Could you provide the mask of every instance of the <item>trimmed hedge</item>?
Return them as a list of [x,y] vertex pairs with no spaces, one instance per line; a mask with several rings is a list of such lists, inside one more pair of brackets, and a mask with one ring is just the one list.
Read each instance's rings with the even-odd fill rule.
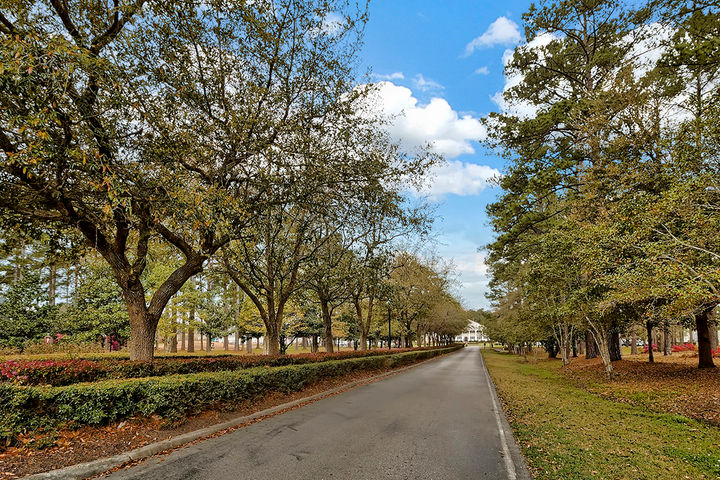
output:
[[403,353],[274,367],[261,367],[234,371],[212,372],[139,379],[114,380],[60,387],[26,387],[6,384],[0,386],[0,438],[9,443],[19,433],[40,429],[89,425],[100,425],[130,417],[156,415],[172,420],[212,407],[237,407],[245,401],[276,391],[292,392],[301,390],[306,384],[322,379],[341,376],[351,372],[397,367],[457,350],[463,347],[457,345],[451,347],[412,351]]
[[21,385],[40,385],[63,386],[77,383],[113,379],[135,378],[206,372],[230,371],[261,366],[280,366],[312,363],[338,359],[357,358],[431,349],[439,347],[425,347],[412,349],[357,351],[346,351],[329,354],[325,353],[265,356],[231,355],[196,357],[180,356],[158,358],[153,362],[132,362],[125,359],[109,358],[94,360],[88,358],[56,360],[45,359],[39,360],[10,360],[0,363],[0,382],[10,382]]

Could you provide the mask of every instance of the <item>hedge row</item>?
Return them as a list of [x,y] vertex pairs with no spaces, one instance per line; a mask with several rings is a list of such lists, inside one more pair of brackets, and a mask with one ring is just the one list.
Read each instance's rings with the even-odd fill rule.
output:
[[77,383],[113,379],[135,378],[207,372],[232,371],[260,366],[282,366],[321,362],[331,360],[366,357],[432,349],[438,347],[425,347],[414,349],[355,351],[344,351],[330,354],[326,353],[269,356],[261,355],[234,355],[195,357],[161,357],[151,363],[133,362],[123,359],[112,358],[98,360],[81,359],[59,360],[10,360],[0,363],[0,382],[9,382],[21,385],[40,385],[63,386]]
[[151,378],[115,380],[59,387],[26,387],[6,384],[0,386],[0,438],[7,444],[20,433],[34,430],[61,427],[78,427],[84,425],[99,425],[135,416],[159,415],[171,420],[212,407],[236,407],[246,401],[275,391],[284,392],[298,391],[307,384],[322,379],[339,376],[356,371],[397,367],[457,350],[462,346],[449,347],[385,355],[275,367],[261,367],[236,371],[212,372]]

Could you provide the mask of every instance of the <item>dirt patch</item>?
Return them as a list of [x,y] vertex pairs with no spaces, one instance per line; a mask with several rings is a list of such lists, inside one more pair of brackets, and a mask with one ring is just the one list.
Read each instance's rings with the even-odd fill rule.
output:
[[693,418],[720,427],[720,369],[697,369],[697,354],[689,353],[678,353],[666,357],[661,354],[657,356],[654,363],[649,363],[646,355],[632,355],[613,363],[614,375],[612,380],[607,380],[600,358],[592,359],[576,358],[567,366],[560,370],[561,374],[572,381],[574,385],[613,400],[643,406],[659,412],[670,412]]
[[[101,427],[84,427],[73,430],[63,430],[40,435],[21,437],[21,446],[9,448],[0,453],[0,479],[11,479],[120,454],[146,445],[237,418],[339,387],[345,384],[366,379],[370,382],[370,378],[394,369],[387,369],[362,372],[354,372],[341,377],[323,380],[307,386],[301,391],[287,394],[276,392],[257,400],[243,403],[239,408],[207,411],[187,418],[180,424],[171,425],[158,416],[152,417],[133,418]],[[262,420],[258,419],[234,428],[238,428]],[[218,434],[226,433],[229,429]]]

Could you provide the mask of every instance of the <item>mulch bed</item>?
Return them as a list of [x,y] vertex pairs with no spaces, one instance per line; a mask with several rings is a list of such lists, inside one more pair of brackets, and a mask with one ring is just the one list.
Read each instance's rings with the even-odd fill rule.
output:
[[[307,386],[302,391],[288,394],[274,393],[252,402],[247,402],[239,408],[231,410],[219,410],[207,411],[185,419],[180,425],[169,425],[160,416],[135,418],[101,427],[83,427],[73,430],[64,430],[38,436],[27,436],[20,439],[22,445],[5,449],[0,452],[0,479],[11,479],[120,454],[149,444],[247,415],[332,389],[357,380],[363,380],[389,370],[356,372],[341,377],[323,380]],[[258,419],[247,424],[262,420]]]
[[[720,427],[720,369],[697,369],[697,354],[689,353],[678,353],[665,357],[661,353],[655,357],[655,363],[649,363],[647,355],[632,355],[613,363],[614,375],[610,382],[606,377],[600,358],[588,360],[581,357],[573,359],[571,363],[559,371],[577,386],[615,401],[625,402],[645,406],[659,412],[669,412],[693,418]],[[720,365],[720,361],[716,359],[716,364]]]

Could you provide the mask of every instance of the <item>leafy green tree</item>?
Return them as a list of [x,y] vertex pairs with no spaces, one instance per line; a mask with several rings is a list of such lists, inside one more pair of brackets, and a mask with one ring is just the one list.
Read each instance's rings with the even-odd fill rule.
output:
[[[72,3],[39,0],[0,3],[0,178],[0,206],[5,216],[19,222],[31,219],[48,229],[74,228],[106,260],[123,294],[131,326],[131,359],[152,360],[156,327],[167,304],[189,278],[201,271],[206,261],[241,230],[254,212],[275,200],[267,186],[290,181],[289,177],[264,169],[264,155],[278,151],[289,152],[301,147],[308,125],[319,126],[330,112],[342,114],[338,99],[346,94],[357,37],[364,23],[364,11],[345,1],[227,1],[199,4],[129,0],[110,3],[88,0]],[[173,246],[183,260],[150,295],[143,281],[151,238]],[[326,17],[332,12],[343,17],[337,28],[326,29]],[[295,159],[286,155],[283,166],[292,167]]]
[[0,345],[18,348],[22,348],[26,341],[32,341],[41,339],[46,335],[58,333],[53,331],[54,309],[47,303],[47,295],[41,285],[39,275],[35,272],[28,272],[3,294],[0,304]]
[[88,342],[93,342],[111,337],[122,343],[128,340],[130,334],[128,316],[122,297],[122,293],[113,279],[106,264],[100,259],[91,255],[82,262],[81,277],[74,300],[58,308],[56,328],[58,332],[71,336],[73,340]]

